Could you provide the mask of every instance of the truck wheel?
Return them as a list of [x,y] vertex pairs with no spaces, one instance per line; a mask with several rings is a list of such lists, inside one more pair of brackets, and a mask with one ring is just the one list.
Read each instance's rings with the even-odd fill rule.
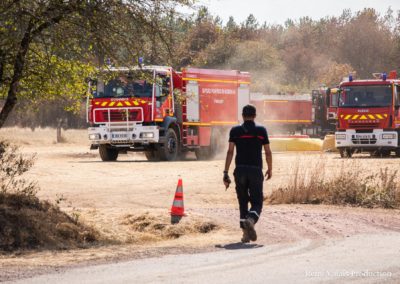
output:
[[201,147],[197,149],[195,149],[195,154],[197,159],[200,160],[208,160],[214,157],[214,152],[211,146],[207,146],[205,147]]
[[339,150],[341,158],[351,158],[354,152],[354,150],[348,149],[341,149]]
[[107,145],[102,144],[102,145],[99,146],[99,153],[102,160],[103,161],[116,161],[118,157],[118,151],[116,148],[112,148]]
[[389,150],[381,150],[380,152],[380,156],[383,157],[390,157],[391,155],[391,151]]
[[177,159],[179,151],[179,143],[176,132],[171,128],[169,128],[166,134],[165,141],[162,146],[158,148],[158,154],[161,160],[168,161],[174,161]]
[[157,151],[153,150],[149,151],[145,151],[145,155],[148,161],[158,161],[160,159]]

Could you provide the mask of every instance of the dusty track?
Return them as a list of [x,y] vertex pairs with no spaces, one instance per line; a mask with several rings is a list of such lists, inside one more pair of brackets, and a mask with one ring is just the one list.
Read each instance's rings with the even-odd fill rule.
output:
[[[62,199],[61,208],[69,213],[78,215],[80,220],[94,226],[106,236],[116,241],[107,245],[84,250],[62,251],[56,252],[42,251],[0,256],[0,280],[12,279],[90,264],[103,263],[168,254],[191,253],[202,251],[216,251],[235,246],[240,237],[236,196],[232,188],[225,192],[221,181],[223,160],[209,161],[195,161],[193,156],[188,156],[186,161],[149,163],[139,154],[122,155],[119,162],[111,163],[101,162],[96,152],[90,152],[85,144],[85,131],[75,131],[65,144],[53,144],[44,131],[35,133],[25,132],[12,133],[2,130],[0,137],[10,138],[23,146],[22,150],[27,153],[37,153],[38,161],[28,176],[38,181],[41,188],[39,194],[42,198],[53,200]],[[275,245],[289,246],[299,242],[310,241],[324,244],[332,239],[339,240],[363,234],[385,235],[400,232],[400,212],[395,210],[366,209],[303,205],[277,205],[265,207],[261,221],[257,226],[259,237],[257,244],[266,246]],[[200,216],[214,220],[223,228],[218,231],[204,236],[196,235],[154,243],[145,243],[128,242],[132,234],[122,223],[124,215],[151,212],[168,214],[178,178],[183,178],[185,201],[189,221],[194,216]],[[288,170],[298,163],[305,167],[310,163],[323,163],[327,170],[333,173],[343,166],[372,171],[388,166],[400,169],[399,159],[372,159],[363,157],[353,160],[340,160],[337,154],[303,153],[274,153],[274,175],[271,181],[265,183],[267,193],[288,182]]]

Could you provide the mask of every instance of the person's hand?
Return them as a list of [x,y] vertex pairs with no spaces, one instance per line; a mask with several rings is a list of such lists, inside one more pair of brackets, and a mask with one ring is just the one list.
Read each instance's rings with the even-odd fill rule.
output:
[[268,169],[265,174],[266,180],[269,180],[272,176],[272,170],[270,169]]
[[224,171],[223,182],[226,188],[226,189],[230,186],[231,180],[229,176],[227,171]]

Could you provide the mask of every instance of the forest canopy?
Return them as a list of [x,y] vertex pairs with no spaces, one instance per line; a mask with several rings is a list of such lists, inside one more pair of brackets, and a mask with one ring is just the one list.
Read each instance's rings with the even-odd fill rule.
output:
[[[175,8],[179,5],[192,6],[194,1],[179,0],[133,1],[12,1],[1,1],[0,50],[0,96],[6,97],[14,86],[20,108],[24,105],[24,117],[14,114],[11,122],[33,123],[26,115],[28,106],[32,113],[53,101],[57,107],[48,111],[50,116],[56,112],[66,116],[65,108],[79,113],[86,86],[85,79],[108,60],[116,66],[127,66],[137,62],[138,57],[145,57],[145,64],[169,65],[177,69],[188,66],[210,68],[235,69],[252,72],[252,91],[267,93],[292,92],[308,92],[320,86],[335,86],[352,71],[360,78],[369,78],[373,72],[387,72],[399,68],[400,50],[400,12],[389,9],[382,15],[369,8],[355,12],[345,9],[339,17],[330,16],[316,20],[306,17],[298,19],[288,19],[282,26],[259,22],[252,14],[244,21],[239,23],[232,17],[225,23],[216,15],[212,15],[206,7],[200,7],[190,15],[183,15]],[[37,29],[47,21],[48,25],[41,33],[33,36],[24,56],[24,67],[20,75],[18,86],[13,85],[16,58],[19,54],[20,46],[27,28]],[[67,13],[59,19],[57,15]]]

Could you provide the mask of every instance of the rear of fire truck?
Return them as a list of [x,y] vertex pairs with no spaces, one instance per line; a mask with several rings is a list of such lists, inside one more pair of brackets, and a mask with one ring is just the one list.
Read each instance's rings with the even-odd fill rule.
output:
[[228,137],[228,133],[231,127],[238,124],[242,119],[242,110],[243,106],[249,103],[249,96],[250,74],[247,72],[243,72],[235,70],[221,70],[190,68],[183,69],[182,76],[186,97],[183,107],[183,118],[182,122],[183,136],[183,144],[186,149],[195,152],[197,158],[201,160],[211,158],[222,151],[223,147],[227,145]]
[[174,160],[178,157],[179,134],[179,126],[175,117],[174,89],[182,89],[182,80],[170,67],[156,66],[149,66],[141,68],[111,68],[106,70],[95,80],[91,82],[90,91],[91,95],[88,99],[87,110],[89,127],[88,132],[91,143],[91,149],[99,149],[100,156],[103,161],[116,161],[120,152],[125,153],[129,151],[140,151],[145,153],[148,159]]
[[368,152],[375,156],[390,156],[393,151],[398,156],[400,155],[399,146],[399,129],[400,125],[399,108],[400,103],[399,98],[400,91],[399,86],[399,81],[395,72],[391,72],[388,78],[385,73],[379,74],[374,74],[375,78],[371,80],[354,80],[350,75],[348,81],[340,83],[340,91],[338,105],[338,126],[335,134],[336,142],[336,146],[339,150],[342,157],[351,157],[354,153]]

